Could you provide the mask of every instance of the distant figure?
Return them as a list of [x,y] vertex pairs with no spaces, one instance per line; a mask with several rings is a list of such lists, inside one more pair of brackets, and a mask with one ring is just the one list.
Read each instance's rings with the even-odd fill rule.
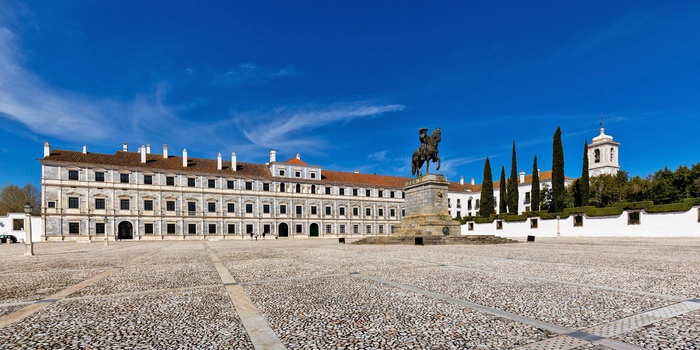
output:
[[252,241],[253,239],[253,232],[250,232],[250,235]]
[[256,232],[254,235],[256,242],[258,239],[258,235]]
[[266,233],[267,232],[263,232],[262,236],[263,238],[264,239],[265,239]]

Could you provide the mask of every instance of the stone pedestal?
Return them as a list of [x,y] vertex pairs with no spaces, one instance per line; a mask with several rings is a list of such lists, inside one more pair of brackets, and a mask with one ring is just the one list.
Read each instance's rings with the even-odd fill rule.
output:
[[405,215],[402,220],[400,227],[395,233],[396,236],[416,236],[429,237],[434,236],[445,237],[449,236],[453,237],[462,235],[459,222],[453,220],[448,211],[448,189],[449,183],[443,175],[429,174],[412,180],[407,183],[404,189],[405,195]]

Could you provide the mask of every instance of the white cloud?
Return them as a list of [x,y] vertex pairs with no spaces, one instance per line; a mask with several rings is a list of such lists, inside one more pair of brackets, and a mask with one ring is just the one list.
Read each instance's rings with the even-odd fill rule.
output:
[[387,157],[388,150],[383,150],[370,154],[368,157],[368,159],[378,162],[382,162],[382,161],[386,160],[386,155]]
[[283,149],[296,149],[307,152],[317,150],[319,145],[323,140],[310,135],[308,131],[338,123],[347,123],[355,119],[380,115],[389,112],[404,110],[404,105],[392,104],[377,105],[366,101],[348,103],[339,103],[322,106],[309,106],[278,108],[268,113],[256,114],[246,113],[236,115],[234,119],[250,142],[259,146],[268,148],[275,147]]
[[244,62],[233,68],[218,74],[214,81],[217,84],[232,86],[257,85],[275,79],[300,74],[297,70],[292,67],[275,69],[267,68],[253,62]]

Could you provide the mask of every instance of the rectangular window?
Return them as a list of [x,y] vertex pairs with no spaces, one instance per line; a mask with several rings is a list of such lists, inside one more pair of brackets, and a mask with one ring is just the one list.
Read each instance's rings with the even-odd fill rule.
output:
[[353,225],[353,234],[358,234],[359,232],[359,225]]
[[325,214],[327,215],[331,215],[332,209],[332,207],[328,206],[326,207],[325,208]]
[[400,194],[402,195],[402,199],[405,199],[406,194],[407,193],[403,192]]
[[358,216],[359,214],[359,208],[355,207],[353,207],[352,210],[353,210],[353,214],[351,215],[355,216]]
[[346,215],[345,212],[345,207],[340,207],[339,210],[339,215]]
[[188,233],[191,234],[196,234],[197,232],[197,225],[195,224],[188,224]]
[[458,219],[462,217],[461,215],[461,211],[457,211],[456,214],[456,218],[458,218]]
[[253,213],[253,204],[249,203],[245,205],[246,207],[246,213]]
[[295,177],[299,178],[300,176],[301,178],[301,172],[299,171],[295,171]]
[[245,190],[252,190],[253,188],[253,183],[251,182],[245,182]]
[[216,180],[214,179],[208,179],[208,188],[215,188],[216,186]]
[[383,192],[385,191],[381,190],[377,190],[379,191],[377,193],[379,198],[383,198]]
[[287,209],[286,205],[280,205],[280,214],[285,214],[287,213]]
[[208,233],[211,234],[215,234],[217,233],[216,228],[216,224],[209,224],[208,227]]
[[76,222],[70,222],[69,225],[69,234],[79,234],[80,232],[80,223]]
[[331,187],[325,187],[325,194],[327,195],[331,195]]
[[196,185],[196,179],[194,178],[188,178],[187,181],[188,187],[195,187]]
[[451,208],[451,200],[452,199],[448,198],[448,208]]
[[169,176],[167,177],[166,178],[166,185],[169,186],[174,186],[174,177],[170,176]]
[[339,230],[341,234],[345,234],[346,232],[346,226],[344,225],[340,225]]
[[130,206],[129,199],[121,199],[120,202],[120,209],[123,210],[129,210],[130,208]]
[[574,224],[573,222],[574,227],[582,227],[583,225],[583,216],[579,215],[578,216],[574,216]]
[[496,223],[496,229],[498,230],[502,230],[503,228],[503,221],[501,220],[497,220]]
[[395,192],[394,191],[390,191],[390,198],[395,198]]
[[296,213],[297,215],[301,215],[302,213],[302,206],[296,206]]
[[371,208],[366,208],[366,216],[371,216]]
[[279,176],[285,176],[285,171],[284,169],[280,169],[279,172]]
[[270,184],[268,183],[263,183],[263,191],[270,191]]
[[328,224],[325,227],[325,233],[329,234],[332,233],[332,225]]
[[208,212],[212,213],[216,212],[216,203],[214,202],[208,202]]
[[265,234],[269,234],[271,231],[271,225],[267,224],[263,225],[263,233]]
[[144,184],[149,184],[149,185],[153,183],[153,179],[152,175],[144,175]]
[[301,224],[297,224],[296,227],[296,233],[302,233],[303,227]]
[[534,218],[531,218],[530,221],[530,228],[533,229],[537,229],[538,227],[538,219]]
[[270,205],[268,204],[264,204],[263,207],[263,213],[265,214],[269,214],[270,212]]
[[253,233],[253,225],[251,224],[247,224],[246,227],[246,233],[250,234]]
[[188,212],[196,212],[196,202],[188,202]]
[[366,225],[366,233],[369,234],[372,232],[372,226],[370,225]]
[[313,215],[317,215],[317,207],[315,206],[311,206],[311,214]]
[[232,213],[236,212],[235,211],[235,204],[233,203],[227,203],[227,212]]
[[383,215],[384,217],[384,213],[383,208],[379,208],[378,211],[378,216],[382,217]]
[[50,208],[55,208],[55,203],[54,201],[50,201],[48,202],[47,203],[47,207]]
[[456,208],[461,208],[461,199],[457,199],[457,203]]
[[475,202],[475,210],[479,210],[480,208],[480,199],[476,199]]
[[235,234],[236,232],[235,228],[235,224],[228,224],[227,227],[227,233],[230,234]]
[[531,192],[525,192],[525,195],[524,204],[529,204],[531,201]]
[[105,181],[104,172],[96,172],[95,175],[95,181],[98,182],[103,182]]
[[352,195],[354,196],[358,196],[358,189],[353,189],[352,191]]
[[339,188],[339,195],[344,195],[345,193],[344,188]]
[[154,227],[153,223],[148,223],[144,224],[144,233],[147,234],[153,234],[154,232]]
[[153,200],[144,200],[144,210],[147,211],[153,211]]
[[385,226],[381,225],[377,228],[379,228],[379,232],[377,233],[382,234],[384,233],[384,227]]
[[69,206],[67,206],[71,209],[79,209],[79,198],[77,197],[69,197]]
[[172,223],[168,223],[166,226],[167,230],[167,234],[175,234],[175,229],[176,225]]
[[640,212],[629,212],[628,215],[628,225],[639,225],[640,223]]
[[75,170],[69,170],[68,172],[68,176],[69,180],[79,180],[79,171]]
[[175,211],[175,201],[166,201],[166,210],[169,211]]
[[396,216],[396,212],[395,209],[391,208],[393,209],[390,209],[390,217],[394,217]]
[[120,174],[120,182],[123,183],[129,183],[129,174]]
[[95,209],[98,210],[104,210],[105,208],[105,199],[103,198],[95,198]]
[[13,231],[20,231],[24,230],[24,219],[13,219]]
[[96,234],[104,234],[105,232],[105,224],[103,223],[96,223],[95,226],[95,230]]
[[473,222],[469,222],[468,225],[468,231],[473,231],[474,229],[474,224]]
[[470,198],[468,201],[468,210],[472,210],[472,201]]
[[315,172],[311,172],[310,175],[311,179],[315,179],[316,178],[316,174]]
[[234,189],[234,181],[230,180],[227,180],[227,189]]
[[366,192],[366,197],[370,197],[371,195],[371,190],[367,189]]

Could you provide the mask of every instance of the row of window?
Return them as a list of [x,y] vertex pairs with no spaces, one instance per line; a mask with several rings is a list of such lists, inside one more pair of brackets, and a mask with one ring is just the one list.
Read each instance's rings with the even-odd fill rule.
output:
[[[68,197],[68,209],[80,209],[80,204],[79,197]],[[95,210],[106,210],[106,198],[95,198]],[[130,199],[119,199],[119,210],[130,210]],[[143,211],[154,211],[154,200],[143,200]],[[176,211],[176,201],[169,199],[166,203],[166,211]],[[187,201],[187,212],[197,212],[197,202]],[[215,202],[207,202],[207,212],[213,213],[217,212],[217,206]],[[235,203],[226,203],[226,211],[229,213],[235,213]],[[254,205],[251,203],[245,203],[245,213],[254,213]],[[262,214],[269,214],[272,206],[269,204],[262,204]],[[287,214],[287,204],[279,204],[279,214]],[[302,215],[304,206],[299,205],[295,206],[296,215]],[[318,206],[310,206],[310,215],[318,215]],[[360,207],[352,207],[352,216],[360,216]],[[332,215],[333,206],[325,206],[325,215]],[[338,215],[346,215],[346,207],[340,206],[338,209]],[[396,217],[396,208],[389,208],[389,217]],[[372,216],[372,208],[368,206],[365,210],[365,216]],[[377,208],[377,216],[384,216],[384,208]],[[55,208],[55,202],[51,201],[46,205],[50,208]]]
[[[69,234],[76,235],[80,234],[80,222],[68,222]],[[176,234],[181,233],[176,230],[177,226],[173,223],[166,223],[166,234]],[[188,223],[186,233],[189,234],[198,234],[198,225],[194,223]],[[144,223],[144,235],[154,234],[154,223]],[[105,234],[105,223],[95,223],[95,234]],[[217,224],[207,224],[207,234],[218,234],[217,229]],[[226,224],[226,234],[236,234],[236,224]],[[338,233],[343,234],[347,233],[346,224],[339,224]],[[246,224],[246,234],[254,233],[254,225],[250,224]],[[329,234],[333,234],[333,225],[329,224],[325,226],[325,233]],[[360,225],[352,225],[352,234],[360,234]],[[373,233],[373,225],[365,225],[365,233],[369,234]],[[303,225],[297,224],[294,231],[300,235],[303,231]],[[263,233],[270,234],[271,225],[265,224],[263,227]],[[385,233],[383,225],[379,225],[376,233],[382,234]],[[391,224],[391,233],[394,233],[395,226]]]
[[[79,180],[79,170],[69,170],[68,173],[69,180]],[[95,172],[95,182],[105,182],[104,172]],[[130,174],[124,173],[120,174],[120,183],[130,183]],[[175,176],[166,176],[166,186],[175,186]],[[207,179],[207,188],[217,188],[217,179]],[[144,184],[153,185],[153,175],[144,175]],[[196,178],[187,178],[187,187],[196,187]],[[226,189],[235,189],[235,180],[226,180]],[[253,190],[254,182],[250,181],[245,181],[245,190]],[[302,193],[302,184],[295,184],[294,188],[294,192],[298,193]],[[279,183],[279,192],[287,192],[286,183]],[[262,191],[270,191],[270,183],[262,183]],[[377,197],[384,198],[385,190],[377,190]],[[372,189],[365,189],[365,197],[372,197]],[[309,189],[310,193],[316,194],[316,185],[311,185]],[[325,194],[332,195],[332,187],[325,187]],[[353,187],[352,192],[353,196],[358,196],[359,189]],[[345,195],[345,188],[339,188],[338,195]],[[389,198],[395,198],[395,191],[389,191]],[[402,198],[405,198],[405,194],[402,194]]]

